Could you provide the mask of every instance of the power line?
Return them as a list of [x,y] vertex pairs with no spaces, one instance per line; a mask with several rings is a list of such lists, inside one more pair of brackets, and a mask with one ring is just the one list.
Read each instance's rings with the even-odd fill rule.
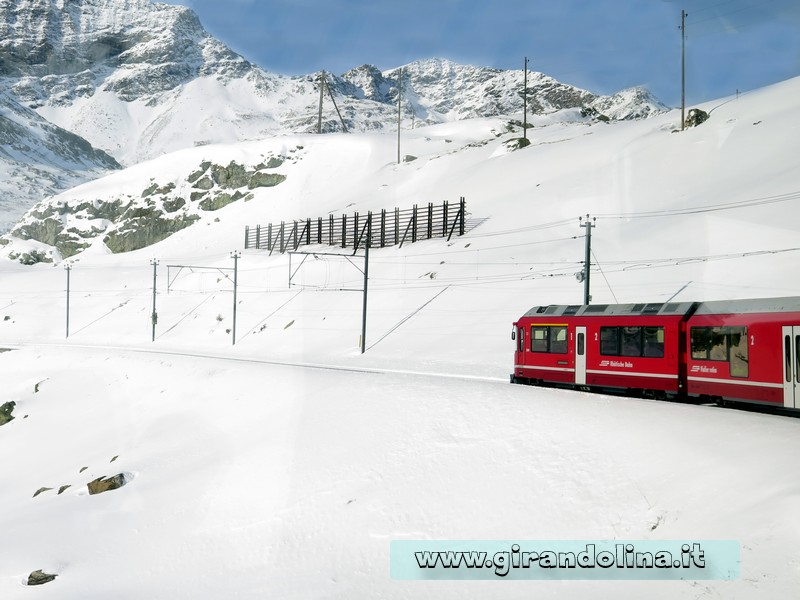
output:
[[621,219],[648,218],[707,213],[759,206],[784,202],[795,200],[800,200],[800,191],[795,191],[782,194],[747,200],[688,208],[626,213],[620,213],[598,214],[596,218],[603,219]]
[[541,230],[573,224],[575,219],[571,218],[568,218],[536,225],[504,230],[499,230],[487,233],[474,233],[470,232],[468,239],[488,237],[503,235]]
[[600,264],[596,257],[596,256],[593,250],[592,254],[594,261],[598,268],[608,287],[611,294],[614,299],[615,303],[619,304],[619,302]]
[[[696,24],[700,24],[723,19],[723,18],[731,15],[749,11],[759,10],[765,5],[773,3],[776,0],[765,0],[757,5],[750,5],[720,13],[715,14],[698,21],[696,21]],[[721,6],[729,2],[725,2],[709,7],[703,9],[699,9],[695,12],[699,12],[702,10],[709,10],[718,6]]]
[[721,2],[710,6],[693,9],[694,13],[701,13],[706,12],[715,8],[729,4],[736,0],[724,0]]

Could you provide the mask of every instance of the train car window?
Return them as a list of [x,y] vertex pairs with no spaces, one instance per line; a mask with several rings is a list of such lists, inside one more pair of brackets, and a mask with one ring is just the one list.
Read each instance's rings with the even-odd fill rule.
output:
[[729,364],[730,362],[730,376],[740,378],[747,378],[749,374],[748,345],[747,327],[729,327],[727,332],[728,344],[730,351]]
[[708,352],[710,341],[710,328],[704,327],[691,327],[691,353],[692,359],[701,360],[708,360]]
[[600,351],[601,355],[608,355],[615,356],[619,355],[619,327],[600,327]]
[[795,379],[797,383],[800,383],[800,336],[795,336]]
[[544,353],[548,352],[549,327],[543,326],[532,326],[531,331],[531,352],[537,352]]
[[600,354],[610,356],[646,357],[653,358],[663,358],[664,352],[665,331],[663,326],[650,326],[646,327],[634,326],[627,326],[623,327],[600,327]]
[[524,327],[520,327],[519,330],[519,334],[518,347],[520,352],[523,352],[525,348],[524,331],[525,333]]
[[568,326],[531,326],[531,352],[547,353],[564,354],[568,353]]
[[566,354],[568,351],[567,328],[566,326],[555,326],[550,328],[550,345],[549,350],[551,353]]
[[621,327],[621,351],[619,355],[633,357],[642,356],[642,327]]
[[712,327],[710,333],[709,360],[714,361],[728,361],[728,338],[726,328],[722,327]]
[[691,328],[691,352],[692,358],[697,360],[720,361],[729,362],[730,372],[731,377],[744,378],[749,377],[749,352],[747,328],[743,327],[695,327]]
[[577,353],[579,356],[583,356],[585,352],[585,336],[583,333],[579,333],[577,339]]
[[[791,349],[791,336],[787,335],[785,337],[785,345],[784,349],[785,361],[785,379],[786,383],[791,382],[792,376]],[[800,346],[800,338],[798,338],[798,342]]]
[[644,357],[663,358],[664,354],[664,327],[644,327],[643,330],[644,343],[643,352]]

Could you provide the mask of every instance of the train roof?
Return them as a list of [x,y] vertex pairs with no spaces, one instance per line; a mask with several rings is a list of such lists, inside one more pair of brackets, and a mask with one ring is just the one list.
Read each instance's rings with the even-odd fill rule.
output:
[[565,305],[534,306],[523,317],[548,316],[652,316],[656,315],[683,316],[689,313],[697,306],[697,302],[679,302],[675,303],[652,303],[618,304]]
[[724,300],[699,302],[614,304],[570,305],[556,305],[534,306],[523,317],[550,316],[648,316],[684,316],[688,314],[706,315],[721,314],[743,314],[766,313],[800,312],[800,297],[781,297],[775,298]]
[[800,312],[800,297],[780,297],[778,298],[768,298],[710,301],[700,303],[695,314],[733,314],[766,313]]

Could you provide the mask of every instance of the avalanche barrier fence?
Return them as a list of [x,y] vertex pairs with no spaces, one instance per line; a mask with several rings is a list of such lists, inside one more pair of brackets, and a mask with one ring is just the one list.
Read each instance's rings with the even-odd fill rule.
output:
[[385,247],[439,237],[444,237],[450,240],[453,235],[465,235],[466,200],[461,197],[456,208],[446,201],[439,205],[431,203],[422,207],[415,205],[410,209],[382,209],[380,213],[358,214],[310,218],[304,220],[264,225],[246,226],[244,248],[266,250],[270,253],[296,251],[300,246],[315,244],[357,249],[369,237],[371,247]]

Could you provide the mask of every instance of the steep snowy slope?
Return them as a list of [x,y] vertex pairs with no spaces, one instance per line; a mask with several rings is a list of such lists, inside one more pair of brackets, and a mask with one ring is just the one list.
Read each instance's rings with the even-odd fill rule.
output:
[[46,121],[35,112],[19,104],[11,94],[0,91],[0,232],[8,231],[33,204],[46,197],[105,174],[119,166],[111,156],[94,148],[85,140]]
[[[795,515],[800,496],[793,471],[800,448],[797,419],[689,405],[512,386],[507,382],[512,358],[511,323],[533,305],[581,301],[582,287],[574,280],[585,250],[578,216],[598,216],[593,235],[593,291],[596,303],[800,295],[797,281],[800,125],[796,118],[800,78],[739,97],[706,104],[711,120],[680,134],[677,111],[645,120],[604,123],[581,117],[579,108],[534,117],[529,146],[515,152],[508,118],[483,118],[424,127],[402,134],[402,152],[419,158],[397,165],[394,134],[286,135],[260,141],[186,149],[85,184],[37,207],[66,233],[85,232],[87,248],[70,259],[71,270],[0,260],[0,348],[19,348],[0,354],[0,406],[13,402],[13,421],[1,426],[0,596],[17,600],[39,592],[61,598],[490,598],[756,599],[791,597],[800,582],[795,551],[800,528]],[[404,582],[389,578],[391,540],[730,540],[740,549],[739,576],[731,581],[672,581]],[[244,226],[453,200],[465,195],[469,217],[465,236],[370,250],[366,353],[360,354],[363,255],[337,257],[343,250],[318,245],[304,258],[242,249]],[[193,224],[148,247],[112,254],[104,240],[117,230],[120,209],[133,220],[155,211],[193,218]],[[57,250],[40,242],[7,237],[2,254]],[[121,489],[90,496],[88,484],[104,476],[124,481]],[[37,590],[25,587],[30,572],[40,569],[59,577]],[[65,340],[67,276],[70,284],[69,338]]]
[[[451,306],[466,306],[463,321],[473,327],[463,336],[494,335],[532,302],[575,302],[583,293],[573,274],[581,269],[584,251],[578,217],[589,213],[598,219],[593,237],[595,302],[667,300],[677,294],[686,299],[794,294],[792,279],[778,275],[792,271],[798,245],[796,221],[789,217],[797,204],[797,126],[792,118],[799,78],[742,96],[705,105],[712,118],[701,126],[676,133],[678,111],[643,121],[603,123],[581,117],[577,109],[533,118],[529,147],[511,153],[506,142],[520,135],[505,119],[482,119],[418,128],[403,135],[401,152],[419,157],[411,162],[395,165],[396,137],[383,133],[280,137],[257,142],[190,149],[150,161],[52,198],[29,213],[7,242],[2,255],[18,259],[34,250],[53,259],[83,251],[76,258],[92,263],[111,251],[119,253],[109,261],[145,266],[154,254],[182,263],[184,254],[212,265],[229,264],[228,252],[242,247],[245,226],[398,208],[467,197],[469,235],[464,239],[374,250],[371,289],[389,302],[376,330],[385,331],[441,290]],[[294,290],[307,289],[304,302],[323,315],[327,296],[309,291],[358,286],[360,274],[339,259],[307,263],[292,283]],[[250,250],[243,259],[253,270],[252,294],[289,288],[284,276],[287,258]],[[506,360],[489,345],[462,365],[495,374]],[[302,343],[306,329],[299,323],[279,336],[295,341],[268,347],[277,354],[308,351]],[[406,352],[402,336],[393,335],[384,342],[388,356]],[[323,347],[334,354],[354,341],[338,339]],[[337,324],[328,318],[319,334],[329,326],[336,339]],[[425,321],[427,312],[415,319],[423,329],[435,323]],[[393,295],[395,287],[411,290],[409,297]],[[433,344],[428,355],[438,361],[439,346]],[[509,292],[498,298],[493,285]],[[752,148],[770,149],[754,155]]]

